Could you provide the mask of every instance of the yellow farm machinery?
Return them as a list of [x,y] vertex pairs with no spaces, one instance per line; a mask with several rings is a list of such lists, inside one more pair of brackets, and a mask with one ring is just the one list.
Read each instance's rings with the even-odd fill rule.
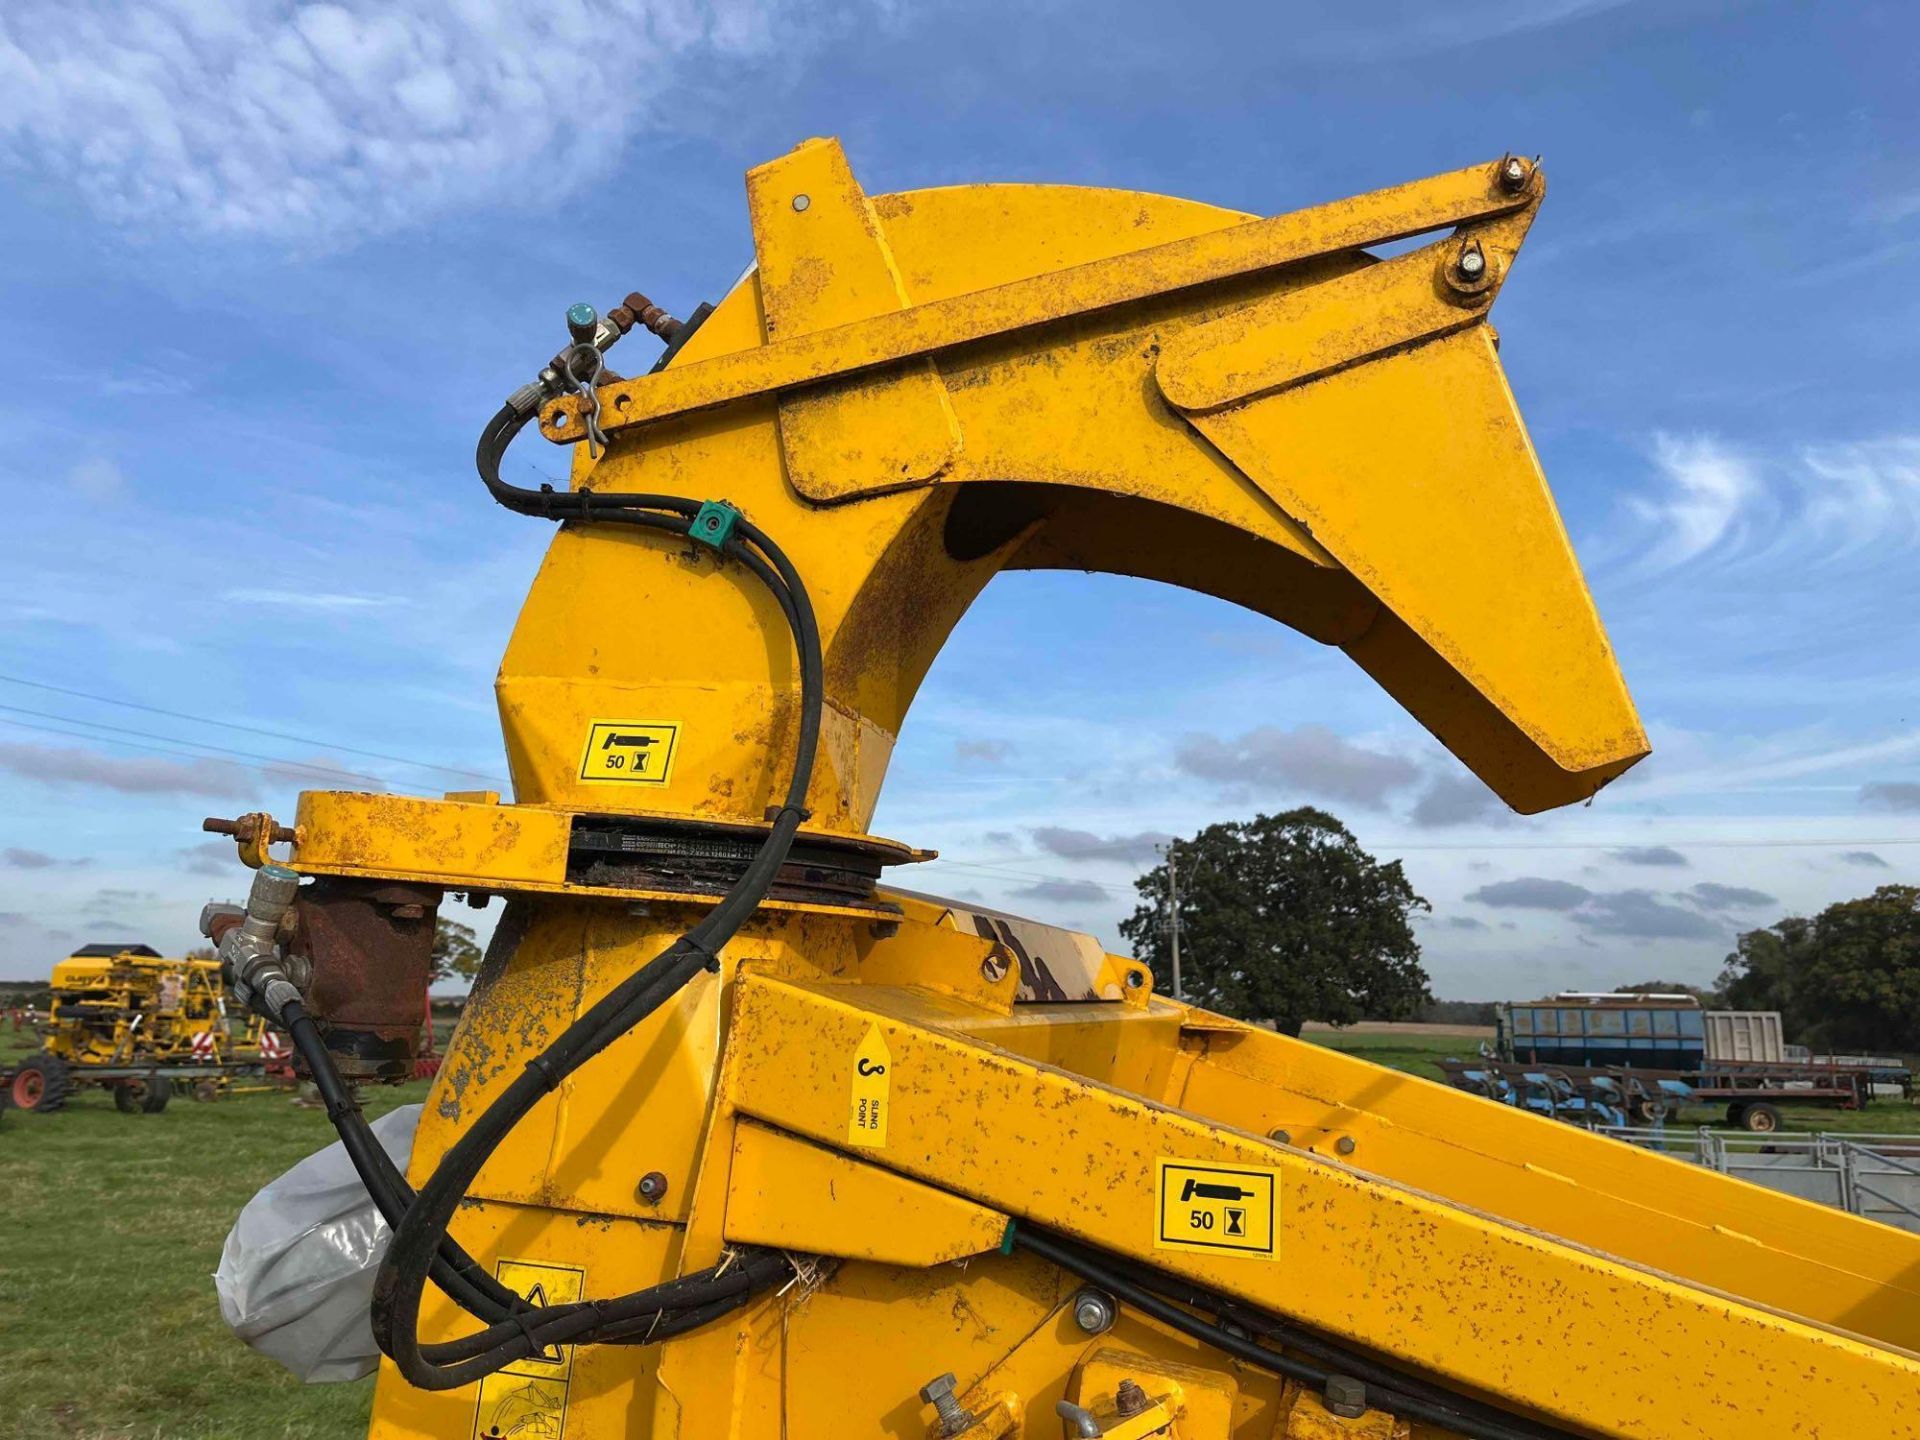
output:
[[[1566,1440],[1913,1440],[1920,1435],[1920,1239],[1174,1002],[1143,966],[1078,935],[888,888],[882,873],[931,856],[868,831],[893,746],[921,680],[974,597],[1002,570],[1097,570],[1166,581],[1240,604],[1343,651],[1503,799],[1525,813],[1587,800],[1649,749],[1506,382],[1490,314],[1545,193],[1541,168],[1519,154],[1273,219],[1121,190],[995,184],[867,196],[836,142],[813,140],[747,176],[756,264],[720,303],[683,324],[636,294],[604,316],[576,305],[566,348],[486,426],[477,462],[496,502],[559,525],[506,650],[496,689],[515,795],[304,793],[291,826],[248,815],[229,826],[256,875],[247,909],[206,915],[235,994],[290,1033],[393,1235],[374,1285],[375,1437],[715,1440],[1105,1436],[1112,1440]],[[352,1084],[410,1074],[438,904],[450,894],[506,906],[402,1172],[369,1136]],[[574,450],[571,484],[521,487],[500,475],[505,449],[526,428]],[[608,349],[638,328],[669,342],[630,379],[608,369]]]
[[217,961],[167,958],[147,945],[87,944],[53,967],[49,1013],[41,1031],[41,1048],[0,1078],[8,1099],[21,1110],[58,1111],[78,1089],[107,1089],[124,1113],[157,1113],[165,1108],[177,1084],[193,1086],[197,1098],[211,1098],[237,1074],[259,1073],[266,1026],[261,1017],[237,1007],[230,1013]]

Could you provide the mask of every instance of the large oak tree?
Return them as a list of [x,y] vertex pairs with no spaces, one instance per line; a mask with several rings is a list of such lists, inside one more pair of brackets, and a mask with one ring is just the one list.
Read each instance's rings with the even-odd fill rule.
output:
[[[1244,822],[1211,825],[1191,839],[1176,842],[1184,997],[1198,1005],[1244,1019],[1271,1022],[1294,1035],[1307,1019],[1345,1025],[1364,1018],[1410,1018],[1432,1000],[1412,926],[1413,913],[1431,908],[1411,887],[1398,861],[1382,863],[1366,852],[1338,819],[1316,808],[1301,808]],[[1137,957],[1153,967],[1163,988],[1172,983],[1167,866],[1163,863],[1135,882],[1144,901],[1120,927]]]

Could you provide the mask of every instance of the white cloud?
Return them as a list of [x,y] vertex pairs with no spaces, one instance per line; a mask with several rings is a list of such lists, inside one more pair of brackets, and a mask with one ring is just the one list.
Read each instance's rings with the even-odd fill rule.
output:
[[1920,436],[1906,435],[1806,445],[1780,455],[1755,455],[1712,435],[1677,436],[1661,432],[1653,437],[1653,459],[1664,484],[1650,493],[1629,497],[1625,504],[1638,526],[1636,570],[1643,574],[1748,562],[1811,565],[1850,561],[1873,549],[1895,554],[1920,544]]
[[1648,567],[1662,570],[1680,567],[1728,542],[1747,521],[1749,513],[1765,499],[1765,489],[1753,464],[1712,436],[1679,437],[1663,433],[1654,436],[1655,460],[1669,487],[1658,497],[1637,497],[1630,502],[1637,514],[1656,532],[1644,559]]
[[1373,808],[1382,807],[1388,794],[1420,779],[1420,768],[1400,755],[1374,750],[1348,741],[1323,725],[1305,724],[1290,731],[1263,725],[1230,740],[1204,734],[1187,735],[1175,752],[1175,765],[1186,774],[1225,785],[1289,789]]
[[631,138],[667,128],[680,76],[721,84],[729,67],[793,52],[820,25],[789,0],[764,5],[748,0],[406,0],[292,4],[271,0],[153,0],[132,8],[97,0],[15,0],[0,10],[0,157],[56,183],[74,185],[99,213],[127,227],[337,244],[467,207],[535,195],[548,203],[602,176]]
[[225,592],[223,599],[236,603],[275,606],[286,608],[327,611],[354,610],[384,606],[397,603],[394,597],[344,592],[277,590],[273,589],[238,589]]
[[1920,437],[1898,437],[1890,439],[1808,447],[1799,456],[1805,471],[1805,519],[1810,528],[1825,543],[1830,558],[1841,558],[1876,544],[1890,544],[1906,550],[1920,541]]
[[0,771],[49,785],[103,788],[127,794],[170,795],[194,795],[217,798],[242,797],[252,794],[257,787],[243,768],[227,762],[205,758],[180,761],[158,758],[113,756],[81,748],[0,742]]

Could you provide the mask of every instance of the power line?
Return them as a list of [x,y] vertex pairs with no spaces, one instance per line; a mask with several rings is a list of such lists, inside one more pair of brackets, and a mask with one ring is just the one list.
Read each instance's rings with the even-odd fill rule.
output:
[[[167,742],[213,752],[218,755],[266,762],[284,768],[297,768],[317,775],[384,784],[380,777],[318,764],[251,752],[241,751],[183,738],[106,724],[85,719],[1,704],[0,711],[81,726],[118,735],[134,736],[147,740]],[[55,733],[74,734],[70,730]],[[82,735],[75,738],[94,738]]]
[[0,681],[74,698],[141,711],[181,720],[254,734],[299,744],[310,744],[340,753],[378,759],[429,770],[499,783],[499,777],[466,769],[380,752],[375,752],[256,726],[177,711],[133,701],[95,694],[6,674],[0,674]]

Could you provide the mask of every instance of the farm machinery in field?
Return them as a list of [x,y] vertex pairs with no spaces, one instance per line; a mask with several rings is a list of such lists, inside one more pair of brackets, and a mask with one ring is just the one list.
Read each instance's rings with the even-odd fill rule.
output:
[[260,1016],[229,1005],[217,960],[167,958],[146,944],[86,944],[52,968],[50,1009],[39,1029],[40,1048],[0,1076],[8,1100],[18,1109],[47,1113],[61,1109],[75,1092],[89,1088],[106,1089],[122,1113],[156,1113],[165,1109],[177,1086],[190,1086],[197,1099],[212,1099],[237,1076],[259,1074],[265,1062],[287,1045]]

